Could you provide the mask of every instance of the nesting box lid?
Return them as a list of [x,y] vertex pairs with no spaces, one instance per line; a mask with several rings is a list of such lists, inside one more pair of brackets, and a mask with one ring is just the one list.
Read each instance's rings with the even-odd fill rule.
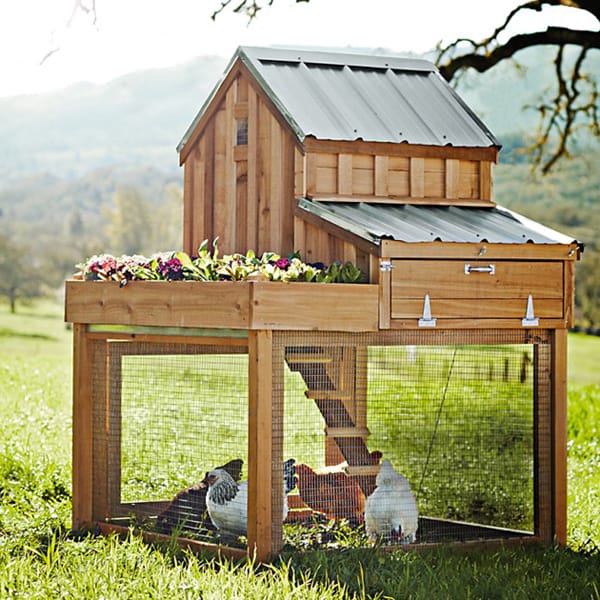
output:
[[433,64],[425,60],[394,56],[312,51],[303,49],[239,47],[221,79],[186,132],[177,149],[181,151],[219,91],[228,74],[240,64],[244,65],[301,142],[309,136],[319,140],[385,142],[435,146],[475,147],[479,148],[500,147],[498,140],[444,79]]

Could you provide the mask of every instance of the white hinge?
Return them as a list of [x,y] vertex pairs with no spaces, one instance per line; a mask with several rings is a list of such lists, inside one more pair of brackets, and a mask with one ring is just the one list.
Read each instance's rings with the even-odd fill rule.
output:
[[436,327],[436,318],[432,318],[431,312],[430,301],[430,297],[427,293],[424,298],[424,302],[423,313],[422,317],[419,319],[418,324],[419,327]]
[[539,318],[534,316],[534,311],[532,295],[529,294],[527,303],[526,314],[525,318],[522,319],[522,326],[527,327],[534,327],[539,326]]

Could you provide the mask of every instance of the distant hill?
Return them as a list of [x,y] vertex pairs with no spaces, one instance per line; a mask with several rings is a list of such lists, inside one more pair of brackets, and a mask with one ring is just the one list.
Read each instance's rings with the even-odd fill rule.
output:
[[182,65],[166,69],[147,70],[128,74],[103,85],[80,83],[54,93],[0,98],[0,188],[38,173],[45,173],[62,178],[76,178],[95,169],[117,165],[152,167],[163,171],[178,172],[178,159],[175,148],[206,97],[217,82],[227,62],[224,57],[201,57]]

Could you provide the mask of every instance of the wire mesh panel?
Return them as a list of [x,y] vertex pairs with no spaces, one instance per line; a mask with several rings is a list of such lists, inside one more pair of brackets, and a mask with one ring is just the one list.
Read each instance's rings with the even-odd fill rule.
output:
[[285,544],[292,547],[411,543],[431,543],[531,536],[536,533],[540,518],[540,487],[549,476],[549,362],[548,341],[542,335],[530,340],[523,332],[491,331],[474,333],[395,332],[374,334],[319,334],[285,333],[277,335],[278,352],[284,356],[284,455],[296,458],[297,487],[287,498],[292,509],[284,527]]
[[[104,483],[97,489],[106,495],[105,517],[114,523],[134,523],[150,531],[214,541],[224,537],[207,512],[207,473],[221,467],[228,475],[237,491],[247,461],[248,365],[244,344],[224,345],[115,342],[107,342],[107,395],[95,401],[94,456],[95,479]],[[245,499],[236,510],[245,514]],[[99,362],[97,370],[100,378],[105,366]]]

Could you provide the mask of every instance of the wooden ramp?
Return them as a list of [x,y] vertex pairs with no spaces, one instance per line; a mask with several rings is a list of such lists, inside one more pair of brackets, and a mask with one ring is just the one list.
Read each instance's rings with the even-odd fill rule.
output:
[[373,491],[381,453],[377,451],[369,452],[366,442],[368,436],[366,403],[367,389],[367,348],[359,346],[303,346],[305,347],[286,347],[285,360],[291,370],[300,373],[307,387],[306,396],[314,401],[325,421],[326,445],[325,453],[327,465],[334,465],[346,461],[348,465],[347,474],[355,478],[366,497]]

